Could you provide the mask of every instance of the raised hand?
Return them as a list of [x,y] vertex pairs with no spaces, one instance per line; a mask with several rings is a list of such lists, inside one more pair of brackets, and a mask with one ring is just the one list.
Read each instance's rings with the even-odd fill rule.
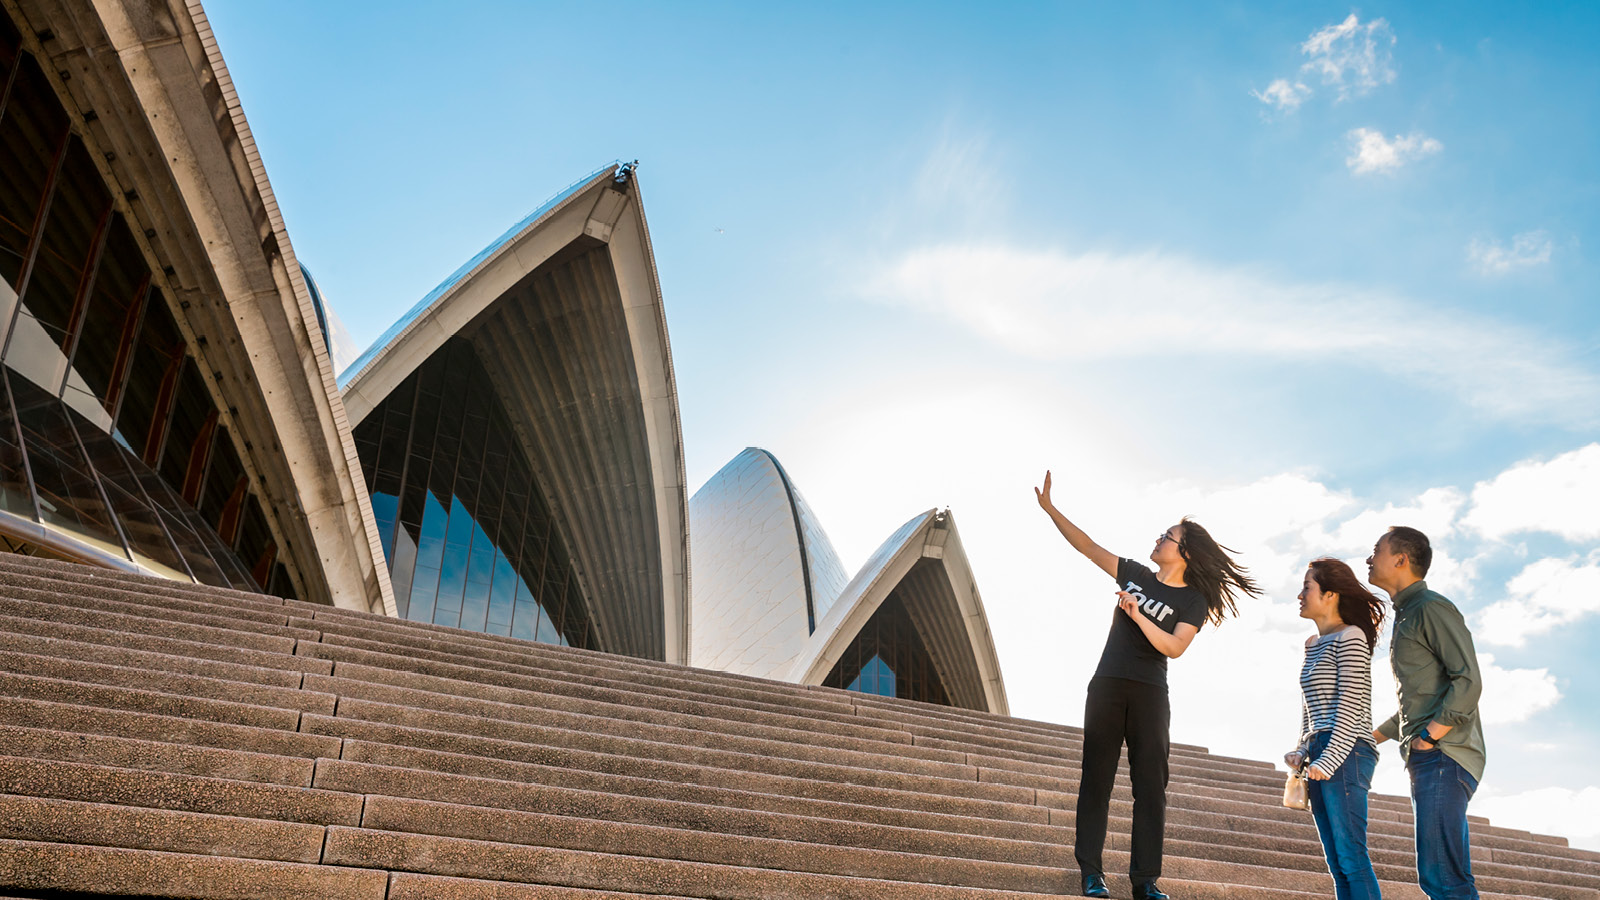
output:
[[1052,482],[1050,470],[1047,470],[1044,479],[1042,488],[1035,488],[1036,498],[1042,509],[1049,510],[1054,509],[1051,497],[1051,488]]

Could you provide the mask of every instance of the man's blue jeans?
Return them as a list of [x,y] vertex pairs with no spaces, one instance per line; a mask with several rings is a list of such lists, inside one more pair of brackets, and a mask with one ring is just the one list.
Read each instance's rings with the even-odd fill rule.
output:
[[1478,785],[1477,779],[1439,749],[1423,751],[1411,749],[1407,766],[1411,781],[1419,885],[1431,900],[1475,900],[1479,897],[1471,871],[1467,806]]
[[[1370,858],[1367,841],[1368,809],[1368,793],[1378,759],[1377,750],[1367,741],[1357,741],[1343,762],[1326,781],[1308,780],[1308,794],[1312,812],[1334,883],[1336,900],[1380,900],[1381,892]],[[1319,732],[1311,739],[1309,758],[1315,760],[1327,746],[1332,732]]]

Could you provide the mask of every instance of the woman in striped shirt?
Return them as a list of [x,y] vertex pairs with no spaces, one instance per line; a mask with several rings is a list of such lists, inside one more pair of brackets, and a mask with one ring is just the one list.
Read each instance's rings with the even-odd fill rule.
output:
[[1309,800],[1339,900],[1377,900],[1381,895],[1367,846],[1368,792],[1379,755],[1371,739],[1371,658],[1385,610],[1382,601],[1362,585],[1348,565],[1336,559],[1320,558],[1309,564],[1300,595],[1300,616],[1314,621],[1319,633],[1308,639],[1300,681],[1303,696],[1300,746],[1284,758],[1293,769],[1306,764]]

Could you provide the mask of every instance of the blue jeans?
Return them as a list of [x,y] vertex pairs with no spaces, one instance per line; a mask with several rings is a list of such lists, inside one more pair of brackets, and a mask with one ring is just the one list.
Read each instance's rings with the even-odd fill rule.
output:
[[[1381,893],[1368,850],[1368,792],[1379,757],[1376,749],[1368,741],[1358,740],[1343,762],[1326,781],[1308,780],[1308,797],[1333,881],[1337,900],[1381,900]],[[1325,750],[1332,732],[1319,732],[1313,736],[1309,746],[1309,758],[1313,761]]]
[[1414,749],[1409,752],[1407,767],[1410,774],[1419,885],[1431,900],[1475,900],[1479,897],[1471,871],[1467,806],[1478,785],[1477,779],[1439,749],[1420,751]]

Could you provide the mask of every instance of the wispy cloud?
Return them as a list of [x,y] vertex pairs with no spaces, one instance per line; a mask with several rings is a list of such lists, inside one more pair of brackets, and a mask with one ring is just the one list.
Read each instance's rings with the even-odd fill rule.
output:
[[1529,637],[1540,635],[1600,612],[1600,550],[1583,561],[1577,559],[1542,559],[1528,565],[1507,584],[1508,597],[1485,608],[1480,615],[1478,632],[1483,642],[1518,647],[1524,646]]
[[[1099,359],[1122,354],[1129,340],[1136,338],[1145,352],[1177,356],[1216,355],[1295,363],[1332,357],[1450,389],[1482,412],[1583,427],[1600,417],[1600,375],[1572,360],[1574,354],[1549,337],[1530,333],[1501,321],[1433,310],[1400,296],[1337,285],[1286,283],[1249,270],[1220,268],[1168,254],[1070,253],[995,245],[934,245],[904,255],[879,272],[865,288],[869,298],[942,316],[1015,351],[1039,358]],[[1392,326],[1399,320],[1410,324],[1402,331]]]
[[1412,161],[1436,154],[1443,149],[1442,143],[1418,132],[1402,136],[1397,134],[1392,140],[1388,139],[1379,131],[1365,127],[1352,130],[1346,135],[1351,143],[1351,153],[1345,161],[1354,174],[1391,173]]
[[953,117],[943,126],[936,141],[923,158],[915,173],[911,197],[915,203],[905,211],[925,221],[960,222],[969,227],[993,223],[1010,203],[1011,181],[1001,175],[1005,170],[1003,153],[986,129],[962,122]]
[[1396,38],[1385,19],[1380,18],[1361,25],[1357,14],[1351,13],[1343,22],[1325,27],[1311,35],[1301,46],[1302,53],[1310,58],[1301,71],[1319,74],[1324,85],[1334,87],[1340,100],[1366,93],[1379,86],[1394,82],[1397,76],[1393,63],[1392,51]]
[[1303,83],[1297,81],[1292,83],[1287,79],[1281,78],[1275,80],[1263,91],[1252,90],[1252,95],[1267,105],[1275,107],[1279,112],[1291,112],[1298,108],[1312,93],[1311,89]]
[[1277,78],[1264,90],[1251,90],[1252,96],[1280,112],[1291,113],[1313,95],[1313,89],[1305,83],[1305,79],[1317,79],[1334,90],[1337,102],[1363,94],[1396,80],[1392,51],[1396,39],[1387,21],[1380,18],[1362,25],[1357,14],[1352,13],[1341,23],[1326,26],[1310,35],[1300,46],[1300,52],[1309,59],[1301,66],[1298,78]]
[[1509,247],[1497,240],[1484,241],[1476,238],[1469,244],[1467,254],[1469,262],[1475,271],[1484,276],[1498,276],[1507,274],[1515,270],[1548,264],[1551,258],[1553,246],[1550,236],[1544,230],[1535,230],[1515,235]]

